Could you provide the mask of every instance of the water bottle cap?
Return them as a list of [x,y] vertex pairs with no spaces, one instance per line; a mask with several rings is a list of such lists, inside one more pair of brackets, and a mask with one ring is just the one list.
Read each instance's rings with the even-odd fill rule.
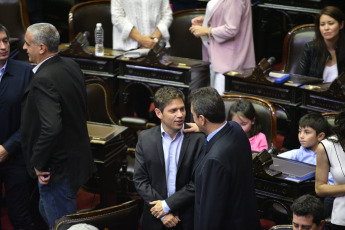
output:
[[96,25],[97,27],[101,27],[102,25],[102,23],[97,23]]

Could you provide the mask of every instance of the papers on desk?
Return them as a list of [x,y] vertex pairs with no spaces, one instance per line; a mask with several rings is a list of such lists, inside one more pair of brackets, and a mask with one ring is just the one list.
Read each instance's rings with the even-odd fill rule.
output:
[[280,84],[285,83],[285,82],[290,80],[290,74],[277,72],[270,72],[269,75],[270,79],[271,79],[275,82],[273,83]]
[[147,55],[150,50],[151,49],[134,49],[136,50],[131,50],[124,53],[123,56],[123,57],[132,58],[137,58],[142,57]]

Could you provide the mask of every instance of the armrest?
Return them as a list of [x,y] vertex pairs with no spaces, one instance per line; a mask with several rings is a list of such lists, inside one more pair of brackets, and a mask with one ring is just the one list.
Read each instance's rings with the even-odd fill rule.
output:
[[122,126],[126,126],[130,128],[135,129],[141,130],[144,129],[148,129],[155,126],[155,124],[153,123],[149,123],[146,119],[133,117],[123,117],[120,119],[120,123]]

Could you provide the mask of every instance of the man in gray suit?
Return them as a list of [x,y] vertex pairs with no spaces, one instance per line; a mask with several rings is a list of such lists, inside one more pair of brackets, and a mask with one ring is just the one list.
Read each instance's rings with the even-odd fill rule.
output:
[[187,126],[184,123],[186,113],[183,94],[180,90],[170,87],[163,87],[156,92],[154,100],[155,104],[155,112],[157,116],[161,121],[161,125],[144,131],[140,134],[136,150],[136,156],[134,172],[134,180],[135,186],[138,192],[144,200],[144,208],[142,216],[142,230],[174,229],[193,230],[193,214],[194,193],[189,184],[191,179],[193,164],[198,157],[203,145],[205,137],[200,133],[192,133],[184,134],[183,129]]

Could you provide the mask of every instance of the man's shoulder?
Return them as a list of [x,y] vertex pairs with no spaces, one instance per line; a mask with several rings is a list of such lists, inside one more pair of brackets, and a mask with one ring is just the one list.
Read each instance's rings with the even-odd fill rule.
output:
[[9,64],[8,68],[10,68],[14,70],[21,71],[24,69],[32,70],[32,65],[26,62],[12,59],[8,59],[8,66]]
[[145,137],[149,137],[149,135],[153,135],[155,133],[160,132],[160,125],[156,125],[158,126],[155,126],[149,129],[144,130],[143,129],[140,133],[139,137],[143,138]]

